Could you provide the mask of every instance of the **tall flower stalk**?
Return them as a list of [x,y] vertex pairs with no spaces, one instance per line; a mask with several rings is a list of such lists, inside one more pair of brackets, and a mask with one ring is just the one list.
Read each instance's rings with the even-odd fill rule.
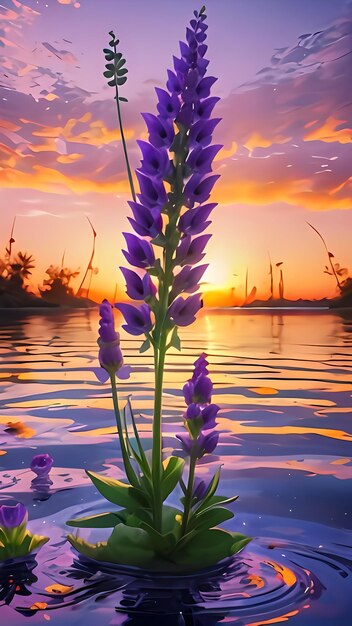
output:
[[[123,269],[128,293],[136,283],[145,281],[145,290],[139,292],[146,303],[138,309],[128,304],[117,305],[127,321],[126,330],[136,335],[144,333],[146,337],[142,350],[154,347],[155,393],[153,420],[152,475],[154,498],[154,521],[157,528],[161,527],[162,425],[162,397],[165,356],[170,347],[180,347],[177,329],[192,323],[201,305],[199,282],[207,266],[197,264],[204,258],[204,249],[211,235],[200,235],[209,224],[208,218],[216,204],[206,204],[218,175],[211,175],[213,159],[222,146],[211,144],[212,134],[220,119],[210,117],[218,98],[209,95],[216,78],[206,75],[208,61],[205,57],[207,47],[205,43],[207,26],[204,6],[195,16],[186,32],[186,42],[180,42],[181,57],[174,57],[174,69],[168,71],[166,90],[157,88],[157,115],[146,113],[142,114],[147,125],[149,141],[138,141],[142,155],[141,167],[136,172],[140,189],[137,202],[129,202],[133,216],[130,221],[136,235],[125,233],[127,249],[124,253],[130,264],[144,271],[144,276]],[[161,254],[156,255],[156,248],[161,248]]]
[[[220,435],[214,430],[219,406],[211,403],[212,383],[208,375],[208,362],[204,354],[196,360],[192,377],[183,388],[187,408],[183,417],[186,433],[177,435],[180,449],[167,459],[163,457],[162,432],[162,401],[165,359],[170,348],[181,349],[178,328],[193,324],[201,306],[200,281],[207,267],[202,261],[210,234],[203,234],[210,223],[209,217],[216,204],[207,202],[218,176],[212,173],[212,161],[222,146],[211,144],[213,132],[220,120],[210,116],[219,98],[209,96],[216,78],[207,75],[205,6],[195,15],[186,31],[186,42],[180,42],[180,57],[174,57],[173,70],[168,70],[166,89],[157,88],[157,114],[142,113],[147,126],[149,141],[138,141],[142,154],[141,167],[136,170],[140,193],[129,204],[133,215],[128,219],[135,233],[124,233],[126,247],[123,253],[130,266],[121,268],[126,284],[126,295],[141,304],[120,303],[115,305],[124,318],[123,330],[134,336],[145,336],[139,352],[153,348],[155,376],[152,449],[151,460],[144,450],[129,398],[124,410],[120,411],[115,377],[123,370],[118,334],[115,330],[112,308],[106,300],[100,307],[99,370],[96,375],[103,381],[110,379],[120,445],[128,483],[87,472],[96,487],[105,498],[124,509],[69,521],[69,525],[76,527],[112,527],[113,531],[107,541],[91,544],[73,534],[68,536],[69,541],[80,552],[97,560],[143,566],[164,571],[183,572],[209,566],[239,551],[251,540],[246,536],[221,530],[217,525],[232,518],[234,513],[223,507],[237,499],[214,495],[220,479],[220,467],[207,486],[197,476],[196,470],[199,459],[215,450]],[[170,494],[182,489],[181,509],[164,504]],[[187,460],[188,464],[187,480],[182,479]]]

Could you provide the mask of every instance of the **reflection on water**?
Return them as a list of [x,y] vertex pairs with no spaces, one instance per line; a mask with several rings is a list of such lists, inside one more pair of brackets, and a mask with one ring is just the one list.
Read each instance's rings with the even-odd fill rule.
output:
[[[54,539],[37,555],[39,565],[31,574],[29,597],[20,599],[4,585],[4,577],[0,577],[6,624],[20,624],[30,614],[32,623],[48,621],[69,626],[85,621],[85,626],[102,621],[111,625],[164,624],[196,624],[208,626],[226,622],[242,626],[254,626],[285,621],[308,626],[345,624],[348,613],[350,576],[351,481],[352,475],[351,433],[352,397],[351,361],[352,313],[306,312],[204,311],[195,325],[182,331],[183,352],[170,355],[165,374],[165,411],[164,446],[171,450],[175,444],[174,434],[181,429],[182,385],[190,374],[194,358],[203,350],[208,354],[215,387],[215,401],[221,405],[219,454],[206,458],[199,471],[206,475],[223,462],[222,494],[239,494],[230,528],[258,537],[240,556],[226,575],[202,590],[189,584],[176,595],[165,587],[161,594],[145,581],[108,572],[91,572],[72,564],[72,555],[64,540],[66,518],[104,507],[83,471],[87,468],[119,477],[123,476],[108,387],[99,383],[91,370],[97,363],[96,329],[98,320],[97,311],[53,312],[0,318],[0,500],[19,499],[28,506],[33,529],[41,533],[47,524]],[[125,361],[133,366],[132,378],[121,383],[121,396],[131,393],[146,446],[151,446],[153,367],[151,354],[138,355],[139,340],[122,334]],[[50,476],[52,484],[32,485],[34,476],[28,469],[33,454],[47,452],[56,460]]]

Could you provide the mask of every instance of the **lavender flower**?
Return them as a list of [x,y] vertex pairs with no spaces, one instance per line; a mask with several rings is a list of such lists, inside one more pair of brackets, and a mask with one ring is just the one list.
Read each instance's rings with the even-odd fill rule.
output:
[[30,469],[39,477],[44,477],[48,476],[51,470],[54,460],[49,454],[45,453],[43,454],[38,454],[33,457],[30,465]]
[[199,294],[196,294],[185,299],[180,297],[173,301],[168,310],[168,315],[170,319],[175,325],[180,326],[187,326],[191,324],[195,321],[195,316],[198,311],[201,307],[201,302]]
[[22,503],[18,503],[15,505],[0,505],[0,527],[5,530],[8,530],[19,527],[21,524],[26,523],[28,515],[26,507]]
[[124,379],[129,377],[130,370],[129,366],[123,366],[123,358],[120,346],[120,338],[119,333],[115,332],[113,311],[112,307],[108,301],[104,299],[99,308],[100,315],[98,344],[99,346],[99,357],[100,368],[93,368],[93,371],[100,382],[106,382],[110,376],[116,374],[119,378]]
[[124,255],[127,260],[131,265],[136,267],[143,268],[151,267],[155,260],[154,252],[152,247],[149,242],[141,239],[132,234],[127,233],[123,233],[126,241],[128,250],[126,251],[122,251]]
[[147,273],[142,278],[137,274],[131,270],[127,268],[119,267],[124,276],[126,281],[126,292],[129,297],[133,300],[145,300],[147,301],[151,298],[156,295],[156,288],[153,283],[150,277]]
[[126,320],[126,324],[122,326],[128,333],[137,336],[150,331],[152,327],[151,314],[151,310],[147,304],[143,304],[138,308],[129,304],[116,304],[115,306],[120,310]]
[[212,431],[204,431],[206,432],[201,432],[197,439],[192,438],[189,434],[177,434],[176,436],[179,440],[185,453],[188,455],[194,455],[198,459],[202,458],[206,454],[211,454],[215,449],[218,443],[219,433]]

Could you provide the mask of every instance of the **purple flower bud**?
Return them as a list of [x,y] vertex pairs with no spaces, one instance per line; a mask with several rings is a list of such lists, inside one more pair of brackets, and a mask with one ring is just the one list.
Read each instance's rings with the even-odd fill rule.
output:
[[121,311],[125,319],[126,324],[122,326],[129,334],[136,336],[147,333],[152,329],[151,310],[147,304],[143,304],[138,308],[129,304],[121,303],[114,306]]
[[186,412],[184,416],[184,419],[189,420],[194,420],[202,416],[201,406],[199,404],[191,403],[190,403],[187,408]]
[[167,89],[172,93],[170,94],[180,94],[182,91],[182,85],[180,79],[171,70],[167,71],[168,76],[168,80],[166,84]]
[[31,461],[30,468],[37,476],[42,477],[47,476],[50,472],[53,465],[53,458],[49,454],[45,453],[46,454],[39,454],[34,456]]
[[152,281],[150,277],[147,273],[141,278],[138,274],[127,268],[119,267],[126,281],[126,292],[129,297],[133,300],[145,300],[154,296],[156,292],[156,288]]
[[175,71],[178,77],[179,76],[182,80],[182,78],[186,77],[189,71],[189,64],[183,59],[178,58],[175,56],[173,56],[173,62]]
[[205,53],[206,54],[208,47],[207,45],[203,44],[202,44],[198,46],[198,53],[200,57],[204,57]]
[[205,430],[211,429],[215,427],[216,425],[216,418],[220,408],[218,405],[214,404],[209,404],[209,405],[203,408],[202,407],[201,415],[203,422],[204,426],[203,426]]
[[0,505],[0,526],[4,531],[9,530],[17,527],[26,522],[28,516],[26,507],[22,503],[18,503],[15,505]]
[[191,64],[194,60],[194,52],[191,51],[187,44],[181,41],[180,40],[179,44],[181,55],[184,60],[189,64]]
[[198,459],[202,458],[206,454],[210,454],[213,452],[217,445],[219,437],[219,433],[212,431],[205,432],[201,432],[197,439],[192,439],[189,434],[177,434],[176,436],[181,443],[183,449],[186,454],[191,455],[193,452],[197,457]]
[[201,432],[198,438],[197,442],[198,454],[198,458],[200,458],[206,454],[211,454],[215,449],[218,443],[219,437],[219,433],[212,431],[206,432]]
[[199,501],[203,499],[207,491],[209,485],[206,484],[205,481],[197,477],[195,477],[193,491],[193,498],[197,501]]
[[203,275],[208,266],[207,264],[202,265],[194,268],[191,266],[184,266],[181,270],[175,277],[173,283],[172,291],[170,293],[170,299],[173,299],[182,292],[191,293],[195,292],[199,287],[198,283]]
[[198,234],[204,231],[207,226],[212,222],[207,220],[207,219],[211,212],[217,205],[217,203],[210,203],[187,211],[181,216],[179,220],[178,227],[179,231],[188,235],[193,235]]
[[202,176],[199,174],[194,174],[187,183],[184,190],[185,204],[188,208],[192,208],[195,202],[201,203],[206,201],[209,197],[212,189],[216,181],[220,176],[218,175],[212,175],[202,179]]
[[114,328],[114,320],[112,307],[108,301],[104,299],[101,304],[99,310],[100,315],[99,328],[99,333],[100,337],[103,342],[113,342],[119,337]]
[[[162,179],[164,177],[170,172],[171,166],[167,150],[164,148],[158,148],[147,142],[140,140],[136,140],[141,150],[143,158],[141,162],[142,166],[141,170],[144,175],[150,176]],[[143,194],[142,188],[141,190]]]
[[211,119],[200,119],[194,124],[190,130],[189,141],[189,145],[191,149],[198,145],[205,147],[210,144],[212,138],[212,134],[215,128],[221,120],[221,118],[215,118]]
[[205,120],[209,119],[214,108],[216,104],[220,99],[219,97],[210,97],[196,104],[194,113],[196,121],[198,119]]
[[197,61],[197,67],[199,75],[202,77],[205,75],[208,65],[209,65],[209,61],[203,58],[199,58]]
[[128,218],[129,221],[137,234],[143,237],[148,236],[152,238],[156,237],[162,230],[162,218],[159,208],[150,209],[131,201],[128,201],[134,215],[134,219]]
[[198,99],[204,99],[209,97],[210,95],[210,91],[212,86],[217,80],[217,78],[209,76],[202,78],[202,79],[198,84],[196,91],[197,93]]
[[174,138],[174,132],[173,128],[171,124],[168,120],[164,120],[152,114],[148,113],[143,113],[142,115],[147,125],[149,136],[149,140],[151,144],[158,148],[163,147],[169,148]]
[[194,362],[194,370],[192,378],[193,382],[197,379],[200,374],[206,374],[207,376],[208,372],[207,367],[209,364],[207,360],[207,355],[203,352],[198,359]]
[[203,149],[201,146],[198,146],[192,150],[187,159],[187,164],[193,173],[197,173],[203,175],[208,173],[212,171],[212,162],[216,155],[223,146],[221,145],[211,145]]
[[123,233],[127,244],[128,251],[121,250],[128,262],[133,266],[145,269],[152,266],[155,260],[154,252],[152,247],[149,242],[139,238],[132,234],[128,233]]
[[160,117],[165,118],[169,118],[174,119],[179,111],[181,103],[176,93],[170,94],[166,91],[157,87],[155,89],[158,98],[158,102],[157,107]]
[[177,249],[176,254],[176,258],[175,263],[182,266],[186,264],[190,264],[193,265],[201,261],[205,254],[203,251],[207,243],[211,237],[211,235],[202,235],[192,240],[190,236],[186,235],[181,241]]
[[210,403],[213,386],[210,378],[203,374],[200,374],[195,381],[191,380],[186,383],[183,388],[183,393],[185,398],[186,404],[196,403],[199,404],[205,404]]
[[141,193],[137,194],[140,201],[144,206],[150,209],[156,208],[158,207],[162,208],[167,200],[167,195],[162,181],[157,179],[153,179],[148,176],[144,175],[142,172],[137,170],[136,173],[139,183]]
[[173,301],[168,310],[168,316],[176,326],[187,326],[191,324],[195,321],[195,316],[201,307],[201,301],[200,296],[201,295],[197,294],[184,299],[180,297]]

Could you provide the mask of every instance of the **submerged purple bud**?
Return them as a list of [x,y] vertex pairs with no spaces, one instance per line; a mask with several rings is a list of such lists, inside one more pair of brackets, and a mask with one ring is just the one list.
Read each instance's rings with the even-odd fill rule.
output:
[[176,257],[175,264],[183,266],[183,265],[188,264],[193,265],[201,261],[204,256],[205,256],[204,249],[207,243],[211,237],[211,235],[202,235],[192,240],[190,236],[186,235],[181,241],[177,249],[176,253]]
[[127,268],[119,267],[126,281],[126,292],[129,297],[134,300],[145,300],[150,298],[156,294],[156,288],[152,281],[150,277],[147,273],[141,278],[138,274]]
[[194,203],[201,203],[206,201],[209,197],[216,180],[221,176],[217,175],[211,175],[206,178],[202,178],[202,174],[194,174],[187,183],[184,190],[185,201],[185,205],[189,208],[193,207]]
[[163,147],[169,148],[174,138],[174,131],[171,122],[168,120],[161,119],[153,114],[147,113],[143,113],[142,115],[147,125],[149,136],[149,140],[151,144],[158,148]]
[[178,224],[178,228],[180,232],[189,235],[193,235],[198,234],[204,231],[211,222],[207,220],[211,212],[217,205],[216,203],[210,203],[187,211],[181,216]]
[[40,477],[47,476],[50,472],[54,462],[52,457],[49,454],[45,453],[43,454],[39,454],[34,456],[31,461],[30,468],[35,474]]
[[195,321],[195,316],[201,307],[201,301],[200,296],[201,295],[197,294],[184,299],[180,297],[176,298],[170,306],[168,310],[168,316],[171,320],[176,326],[187,326],[191,324]]
[[4,531],[8,530],[13,529],[19,526],[27,521],[27,516],[28,516],[26,507],[22,503],[18,503],[15,505],[0,505],[0,526]]
[[147,304],[143,304],[138,308],[129,304],[122,303],[120,304],[115,304],[115,306],[124,316],[126,324],[122,326],[129,334],[136,336],[147,333],[152,329],[151,310]]
[[139,183],[141,193],[137,194],[140,201],[145,207],[151,209],[159,207],[161,209],[167,201],[167,197],[163,182],[155,178],[151,178],[147,176],[140,171],[137,170],[136,173]]
[[127,244],[128,251],[122,251],[125,257],[129,263],[133,266],[141,268],[146,268],[152,266],[155,260],[154,252],[152,247],[149,242],[139,238],[132,234],[128,233],[123,233]]

